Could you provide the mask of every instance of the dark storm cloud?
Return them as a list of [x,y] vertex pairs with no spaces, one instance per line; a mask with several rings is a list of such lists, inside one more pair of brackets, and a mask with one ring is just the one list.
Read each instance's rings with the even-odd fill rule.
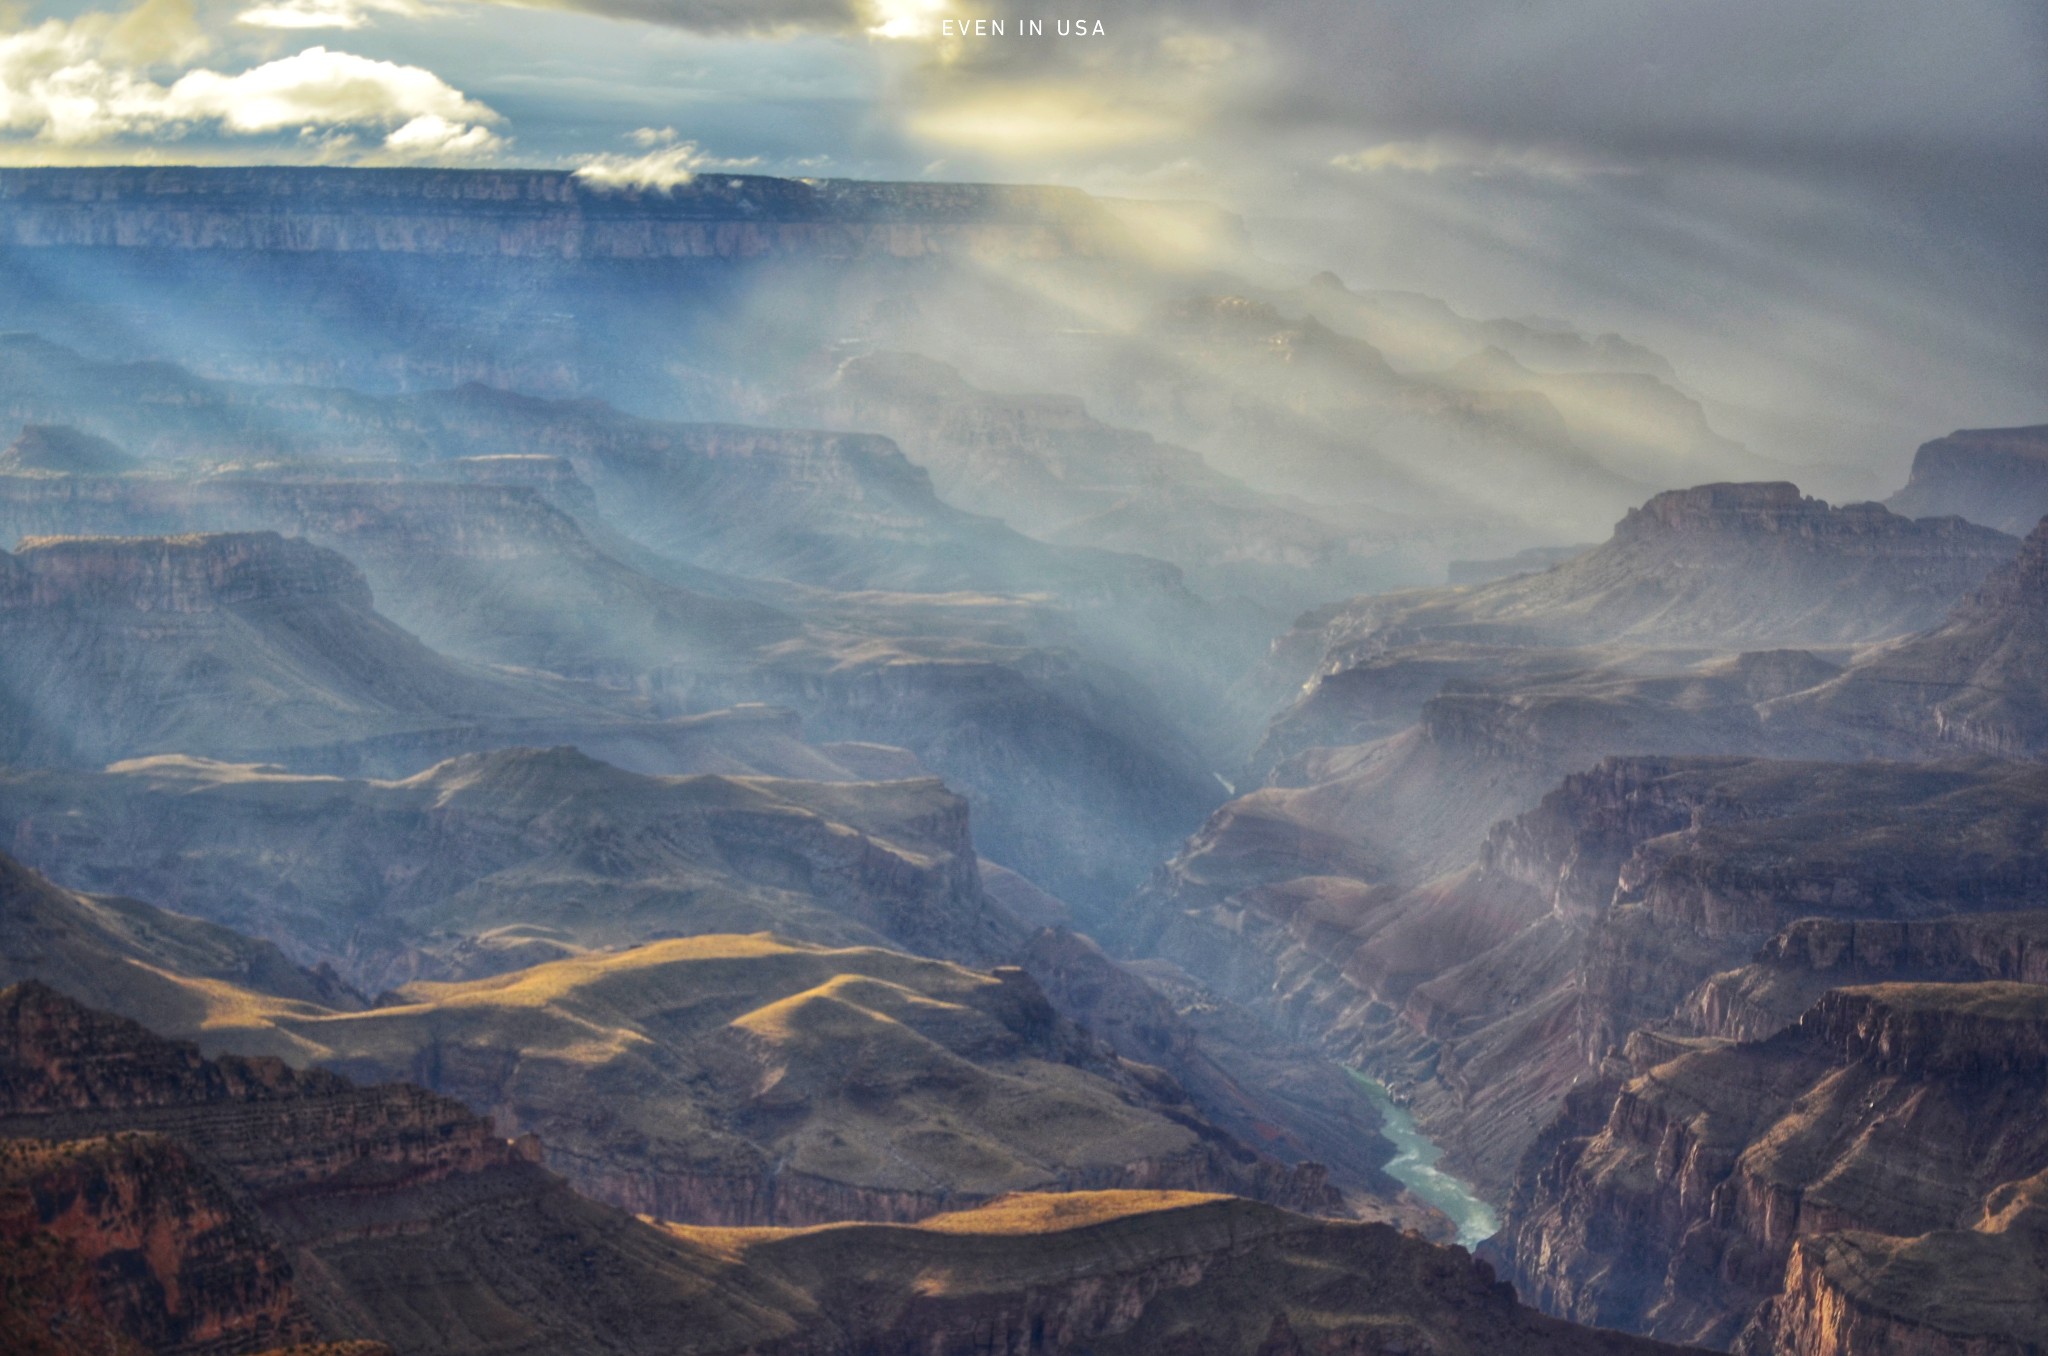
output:
[[[1172,32],[1206,28],[1257,35],[1273,61],[1272,74],[1235,113],[1265,127],[1318,125],[1335,134],[1396,138],[1452,133],[1479,141],[1575,147],[1604,159],[1707,159],[1855,167],[1881,173],[1890,159],[2037,157],[2048,142],[2048,9],[2032,0],[1471,0],[1316,0],[1278,5],[1184,4],[1110,0],[1112,41],[1142,46]],[[1011,59],[1069,60],[1061,49],[1005,47]]]

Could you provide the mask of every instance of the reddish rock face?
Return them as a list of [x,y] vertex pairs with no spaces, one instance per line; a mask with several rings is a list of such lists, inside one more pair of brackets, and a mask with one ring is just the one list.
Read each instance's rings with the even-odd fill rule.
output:
[[[1603,1102],[1591,1087],[1526,1163],[1500,1242],[1519,1281],[1547,1308],[1579,1319],[1720,1345],[1742,1333],[1743,1351],[1849,1356],[1864,1352],[2001,1352],[2027,1350],[2048,1317],[2030,1230],[2038,1216],[2038,1175],[2048,1168],[2048,1133],[2038,1111],[2048,1093],[2048,987],[1993,982],[1887,985],[1830,991],[1791,1029],[1758,1043],[1640,1039],[1629,1048],[1636,1072]],[[1943,1345],[1942,1332],[1974,1334],[1972,1344]]]
[[175,1142],[154,1134],[121,1134],[77,1141],[0,1140],[0,1268],[6,1269],[9,1299],[28,1311],[0,1320],[0,1337],[11,1322],[21,1325],[8,1351],[37,1352],[38,1326],[58,1341],[122,1352],[250,1351],[314,1337],[318,1330],[292,1285],[292,1268],[280,1249],[215,1175]]
[[[1384,1226],[1313,1220],[1231,1197],[1139,1192],[1007,1197],[981,1212],[954,1213],[919,1226],[843,1225],[807,1230],[659,1229],[574,1196],[481,1121],[439,1098],[247,1061],[204,1062],[193,1051],[27,983],[0,993],[0,1265],[20,1302],[0,1314],[0,1332],[32,1356],[79,1350],[53,1331],[61,1322],[98,1324],[102,1352],[157,1351],[189,1356],[250,1352],[354,1324],[412,1356],[602,1350],[645,1356],[687,1348],[708,1356],[851,1356],[879,1351],[1099,1352],[1105,1355],[1272,1356],[1274,1352],[1440,1353],[1444,1356],[1660,1356],[1671,1347],[1573,1327],[1522,1308],[1483,1263]],[[372,1356],[375,1346],[325,1348],[319,1356]]]

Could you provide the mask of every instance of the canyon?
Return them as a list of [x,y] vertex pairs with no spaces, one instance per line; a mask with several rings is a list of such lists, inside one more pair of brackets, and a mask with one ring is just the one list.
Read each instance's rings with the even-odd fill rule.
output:
[[[1855,468],[1794,468],[1726,435],[1759,423],[1638,340],[1552,321],[1499,319],[1258,259],[1243,225],[1191,205],[1114,203],[1071,189],[700,176],[662,192],[568,171],[0,170],[0,979],[0,1335],[9,1350],[380,1356],[591,1351],[823,1356],[982,1351],[1257,1356],[1734,1351],[1743,1356],[2017,1356],[2043,1346],[2048,790],[2040,428],[1968,429],[1928,442],[1885,504],[1843,500]],[[1439,1149],[1458,1219],[1402,1186]]]
[[[913,1228],[844,1224],[811,1230],[662,1228],[578,1197],[455,1103],[400,1086],[359,1087],[333,1075],[298,1075],[274,1060],[212,1060],[31,984],[0,991],[0,1122],[11,1180],[37,1181],[61,1208],[61,1174],[91,1172],[118,1203],[138,1153],[159,1155],[156,1189],[203,1192],[208,1179],[237,1188],[220,1223],[189,1216],[182,1230],[159,1238],[152,1265],[204,1281],[168,1291],[167,1317],[189,1325],[162,1351],[199,1351],[184,1330],[223,1340],[208,1350],[257,1352],[272,1335],[334,1337],[406,1351],[504,1353],[568,1349],[839,1356],[873,1348],[947,1350],[991,1338],[1016,1351],[1179,1351],[1204,1356],[1338,1349],[1387,1352],[1427,1346],[1452,1356],[1494,1349],[1629,1356],[1677,1350],[1645,1339],[1582,1331],[1519,1306],[1482,1263],[1380,1226],[1317,1221],[1227,1197],[1143,1192],[1011,1196],[982,1210],[941,1215]],[[9,1318],[34,1333],[70,1283],[119,1272],[147,1215],[111,1210],[70,1230],[63,1264],[25,1271],[28,1303]],[[88,1146],[111,1131],[131,1147],[123,1158]]]

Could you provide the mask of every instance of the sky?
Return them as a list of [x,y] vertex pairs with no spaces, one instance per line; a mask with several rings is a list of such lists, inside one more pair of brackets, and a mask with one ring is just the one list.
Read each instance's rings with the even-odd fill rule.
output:
[[[814,176],[1063,182],[1114,195],[1207,199],[1245,215],[1263,254],[1294,268],[1331,267],[1356,286],[1412,287],[1481,314],[1554,316],[1643,336],[1739,405],[1773,409],[1776,433],[1828,457],[1954,425],[2048,421],[2048,8],[2037,0],[1208,0],[1004,4],[1001,0],[564,0],[546,5],[467,0],[147,0],[133,8],[0,1],[0,164],[259,162],[567,166],[599,178],[668,183],[705,169]],[[1003,37],[951,35],[976,19],[1003,24]]]

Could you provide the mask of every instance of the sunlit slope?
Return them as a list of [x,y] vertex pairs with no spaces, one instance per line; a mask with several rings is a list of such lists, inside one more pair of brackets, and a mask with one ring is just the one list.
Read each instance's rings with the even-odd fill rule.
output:
[[197,1031],[223,1014],[244,1010],[334,1012],[363,1006],[363,1000],[332,977],[293,965],[275,946],[223,928],[128,899],[85,896],[61,888],[0,853],[0,986],[31,978],[39,979],[86,1003],[115,1010],[161,1030]]
[[1571,1327],[1523,1308],[1476,1263],[1387,1226],[1311,1221],[1247,1201],[1183,1193],[1106,1192],[1008,1198],[978,1209],[929,1219],[913,1227],[835,1226],[799,1231],[672,1230],[689,1244],[726,1256],[752,1276],[780,1278],[805,1299],[789,1318],[814,1330],[874,1325],[918,1349],[943,1349],[940,1335],[972,1331],[1048,1351],[1080,1343],[1099,1356],[1184,1352],[1192,1356],[1246,1356],[1317,1351],[1430,1351],[1445,1356],[1482,1356],[1496,1352],[1645,1356],[1678,1350],[1638,1338]]
[[596,1197],[661,1217],[736,1224],[911,1218],[1011,1190],[1160,1185],[1220,1189],[1335,1206],[1196,1117],[1178,1086],[1154,1069],[1125,1063],[1055,1010],[1021,970],[978,971],[881,949],[812,947],[763,935],[683,938],[545,965],[479,982],[412,985],[370,1006],[326,978],[293,968],[273,947],[137,903],[112,904],[69,893],[0,857],[0,980],[36,979],[217,1051],[275,1055],[371,1081],[416,1081],[494,1116],[505,1134],[538,1132],[551,1164]]
[[1299,1340],[1428,1346],[1451,1356],[1504,1351],[1648,1356],[1668,1348],[1536,1317],[1470,1258],[1383,1226],[1325,1222],[1214,1194],[1128,1191],[1007,1200],[917,1227],[857,1223],[810,1229],[663,1228],[581,1197],[455,1102],[397,1084],[364,1087],[259,1059],[214,1059],[31,983],[0,990],[0,1176],[16,1189],[0,1218],[14,1235],[36,1235],[41,1209],[62,1218],[37,1250],[10,1249],[8,1333],[45,1352],[39,1337],[96,1320],[114,1332],[150,1332],[159,1351],[194,1330],[254,1351],[265,1329],[284,1340],[369,1333],[405,1353],[511,1356],[586,1350],[719,1356],[856,1356],[881,1350],[1084,1349],[1235,1356],[1304,1350]]
[[882,950],[805,947],[761,935],[664,941],[622,953],[563,961],[481,982],[411,985],[371,1012],[312,1016],[277,1009],[217,1015],[206,1036],[231,1048],[270,1049],[369,1080],[413,1076],[496,1116],[506,1131],[538,1131],[555,1166],[619,1202],[669,1217],[745,1220],[831,1218],[833,1201],[848,1215],[915,1216],[948,1199],[1103,1182],[1203,1179],[1203,1136],[1156,1101],[1157,1080],[1131,1072],[1056,1015],[1035,986],[1017,970],[986,974]]

